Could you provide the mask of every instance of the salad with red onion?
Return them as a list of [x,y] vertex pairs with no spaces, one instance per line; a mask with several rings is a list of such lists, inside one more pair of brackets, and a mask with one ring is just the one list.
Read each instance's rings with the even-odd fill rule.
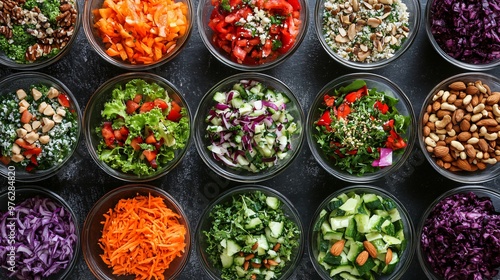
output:
[[280,160],[285,159],[292,149],[291,136],[299,132],[298,126],[286,105],[291,101],[284,93],[268,87],[262,83],[254,80],[242,80],[233,85],[231,90],[224,92],[216,92],[212,98],[216,103],[210,110],[205,119],[207,124],[205,137],[209,139],[210,143],[207,147],[212,153],[213,157],[231,168],[247,170],[251,172],[258,172],[276,165]]
[[5,273],[9,278],[26,279],[45,279],[67,268],[70,264],[74,256],[78,238],[75,223],[70,212],[63,206],[49,198],[35,196],[17,204],[13,209],[0,214],[0,261],[4,267]]

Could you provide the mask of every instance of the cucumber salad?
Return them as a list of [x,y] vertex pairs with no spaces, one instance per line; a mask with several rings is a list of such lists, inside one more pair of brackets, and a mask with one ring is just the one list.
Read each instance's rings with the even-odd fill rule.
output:
[[47,85],[38,84],[25,88],[20,88],[10,94],[3,95],[0,99],[0,134],[0,161],[6,165],[13,165],[24,169],[28,172],[49,169],[61,163],[69,156],[76,145],[79,137],[78,118],[76,111],[72,108],[71,102],[67,94]]
[[274,196],[269,196],[260,191],[239,194],[235,194],[227,202],[216,204],[209,214],[210,229],[203,231],[208,244],[205,251],[215,268],[221,269],[221,279],[276,279],[280,277],[298,249],[301,233],[298,226],[286,216],[282,208],[282,203],[280,199]]
[[226,92],[216,92],[212,98],[217,104],[212,107],[206,118],[207,125],[205,137],[211,141],[207,148],[211,151],[214,158],[221,161],[226,165],[233,168],[247,170],[251,172],[259,172],[275,165],[287,157],[289,151],[293,149],[291,141],[293,135],[299,132],[297,124],[286,106],[291,100],[283,93],[272,89],[257,81],[249,80],[242,80],[238,83],[234,84],[231,90]]
[[387,275],[392,273],[399,262],[407,243],[404,231],[404,224],[394,201],[376,194],[348,192],[334,197],[321,211],[313,229],[315,258],[322,267],[329,272],[330,278],[335,279],[375,279],[377,275]]
[[334,90],[334,95],[325,94],[323,99],[325,107],[320,109],[321,114],[314,124],[316,131],[315,138],[322,151],[332,160],[337,167],[350,174],[361,176],[366,173],[376,172],[382,168],[392,165],[394,153],[402,153],[407,145],[407,140],[404,135],[410,124],[410,118],[399,113],[396,107],[399,100],[373,88],[368,88],[364,80],[356,80],[350,84]]

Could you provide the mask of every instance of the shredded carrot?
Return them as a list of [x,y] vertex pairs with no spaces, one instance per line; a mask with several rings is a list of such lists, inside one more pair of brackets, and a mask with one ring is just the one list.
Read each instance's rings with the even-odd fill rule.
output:
[[132,64],[149,64],[159,60],[174,49],[178,39],[185,34],[188,26],[188,18],[187,20],[188,7],[185,3],[179,2],[174,2],[174,0],[105,0],[102,7],[93,11],[95,19],[95,26],[106,47],[106,53],[110,56],[119,58]]
[[104,252],[101,257],[105,264],[112,268],[115,275],[135,275],[135,279],[164,279],[164,273],[172,261],[183,254],[186,245],[185,241],[186,227],[179,223],[180,216],[167,207],[161,197],[155,197],[150,194],[148,197],[139,195],[133,198],[121,199],[113,209],[109,209],[104,216],[102,236],[99,240],[99,245]]

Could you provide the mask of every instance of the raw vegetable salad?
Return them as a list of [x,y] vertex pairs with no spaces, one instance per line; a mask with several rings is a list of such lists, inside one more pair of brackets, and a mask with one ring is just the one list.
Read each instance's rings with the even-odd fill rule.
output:
[[[36,196],[19,203],[11,210],[0,214],[0,260],[2,267],[10,279],[48,279],[55,274],[67,268],[73,259],[78,239],[77,233],[78,229],[68,209],[49,198]],[[14,236],[10,235],[15,232]]]
[[[326,270],[332,279],[375,279],[377,275],[390,275],[399,263],[406,248],[407,240],[404,233],[405,227],[396,204],[392,199],[368,192],[359,193],[353,192],[347,192],[339,195],[330,200],[321,211],[318,218],[315,222],[313,230],[313,243],[315,254],[315,258],[322,267]],[[361,255],[365,255],[363,260]]]
[[212,99],[217,103],[210,111],[206,119],[207,124],[206,131],[206,136],[211,143],[207,148],[211,151],[214,158],[223,162],[229,167],[247,170],[251,172],[259,172],[275,165],[287,157],[292,149],[291,143],[293,135],[299,132],[299,128],[286,106],[290,101],[284,93],[272,89],[260,82],[249,80],[243,80],[233,85],[232,89],[226,92],[216,92]]
[[490,197],[480,197],[471,191],[452,195],[445,198],[436,204],[425,221],[422,230],[420,241],[424,260],[430,268],[430,270],[442,279],[496,279],[500,268],[500,214],[495,209]]
[[13,165],[24,169],[29,172],[49,169],[60,164],[70,155],[77,144],[79,136],[78,117],[67,94],[47,85],[37,84],[25,89],[21,88],[14,92],[3,95],[0,99],[0,120],[0,161],[6,165]]
[[314,124],[317,133],[315,137],[323,152],[334,162],[337,167],[346,172],[360,176],[366,173],[374,172],[384,167],[392,165],[393,154],[402,152],[407,145],[407,141],[403,136],[410,123],[410,118],[399,113],[396,107],[398,100],[374,88],[368,88],[364,80],[356,80],[350,84],[335,90],[332,96],[325,94],[324,99],[325,108],[320,109],[322,113],[319,119]]
[[104,120],[96,129],[96,133],[102,137],[97,149],[97,153],[100,159],[112,168],[125,173],[132,173],[139,176],[147,176],[155,173],[163,168],[174,159],[177,151],[182,149],[186,146],[189,135],[189,120],[186,109],[181,107],[176,101],[170,99],[167,90],[153,82],[149,83],[141,79],[134,79],[123,85],[116,85],[112,92],[111,97],[105,104],[101,114]]
[[181,216],[168,208],[161,196],[147,195],[138,195],[134,197],[120,199],[117,204],[104,215],[105,220],[101,222],[103,224],[102,235],[98,242],[103,252],[100,257],[107,266],[113,269],[113,275],[122,276],[133,275],[136,280],[154,279],[159,280],[165,279],[165,272],[174,260],[180,257],[185,253],[187,228],[180,222]]
[[288,218],[282,208],[282,201],[275,196],[267,195],[260,191],[236,194],[228,200],[215,205],[209,214],[210,222],[210,229],[203,231],[208,245],[205,251],[215,267],[221,270],[221,278],[226,280],[237,279],[275,279],[280,277],[298,249],[301,232],[296,224]]
[[286,53],[292,48],[296,41],[302,23],[300,19],[300,10],[304,7],[301,7],[299,0],[267,0],[263,1],[259,0],[246,1],[238,0],[215,0],[211,2],[214,7],[208,25],[213,31],[212,42],[216,47],[229,54],[231,59],[239,64],[254,65],[263,64],[275,60],[281,55]]

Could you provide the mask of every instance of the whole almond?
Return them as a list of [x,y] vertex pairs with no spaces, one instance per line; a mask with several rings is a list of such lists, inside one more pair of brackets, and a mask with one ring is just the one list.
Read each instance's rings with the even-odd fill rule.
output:
[[487,152],[489,147],[489,146],[485,139],[481,138],[482,139],[479,139],[478,145],[481,151],[483,152]]
[[487,97],[486,102],[487,105],[491,105],[498,104],[498,103],[500,100],[500,93],[497,93],[493,94]]
[[443,162],[450,163],[454,161],[454,159],[449,153],[447,154],[443,157],[441,158]]
[[498,124],[498,122],[494,119],[483,119],[479,120],[476,124],[478,126],[497,126]]
[[[436,146],[434,149],[434,155],[439,158],[441,158],[449,154],[449,148],[446,146]],[[366,245],[365,248],[366,250]],[[370,254],[370,251],[369,252]]]
[[387,266],[392,260],[393,256],[392,250],[389,247],[387,250],[387,252],[385,258],[385,262]]
[[471,126],[470,122],[467,120],[465,119],[460,122],[460,127],[461,131],[469,131],[469,130]]
[[449,87],[451,90],[462,91],[466,89],[467,88],[464,82],[458,81],[456,82],[455,82],[449,85]]
[[465,153],[466,153],[468,157],[473,158],[477,157],[476,156],[476,151],[474,147],[470,144],[467,144],[463,147],[465,147]]
[[365,249],[372,258],[376,258],[377,256],[377,251],[374,245],[369,241],[365,240],[363,243]]
[[365,251],[363,251],[357,256],[355,262],[356,260],[356,262],[359,266],[363,266],[366,262],[368,260],[369,254],[368,252],[364,250]]
[[465,90],[466,93],[470,95],[478,94],[479,90],[476,86],[472,85],[469,85]]
[[339,256],[342,252],[344,248],[345,242],[347,241],[343,240],[338,240],[340,241],[335,242],[330,249],[330,253],[335,256]]
[[456,162],[456,166],[462,170],[467,171],[472,171],[472,167],[471,166],[467,160],[459,159]]
[[472,135],[471,134],[470,132],[466,131],[459,133],[457,137],[458,140],[462,142],[465,142],[470,139]]
[[465,113],[463,109],[458,109],[454,112],[453,117],[453,118],[456,123],[460,123],[458,122],[462,121],[463,117],[464,117]]

